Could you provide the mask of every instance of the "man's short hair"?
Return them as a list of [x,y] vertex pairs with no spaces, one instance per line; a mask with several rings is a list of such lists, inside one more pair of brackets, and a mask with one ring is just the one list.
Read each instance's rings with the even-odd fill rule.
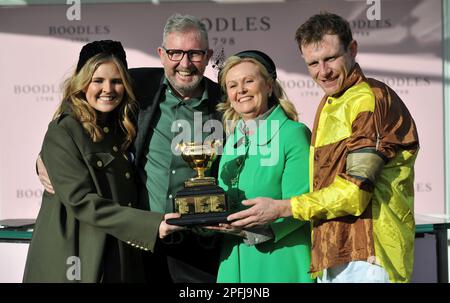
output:
[[326,34],[337,35],[346,50],[353,39],[350,25],[348,21],[338,15],[327,12],[322,12],[311,17],[297,29],[295,37],[301,52],[301,46],[305,46],[314,43],[320,42]]
[[173,32],[177,32],[184,33],[193,30],[197,30],[200,34],[203,41],[205,41],[207,46],[209,46],[208,39],[208,33],[205,26],[201,21],[201,20],[194,16],[190,15],[183,15],[176,13],[168,18],[164,27],[163,37],[163,41],[162,45],[165,46],[166,39],[169,34]]

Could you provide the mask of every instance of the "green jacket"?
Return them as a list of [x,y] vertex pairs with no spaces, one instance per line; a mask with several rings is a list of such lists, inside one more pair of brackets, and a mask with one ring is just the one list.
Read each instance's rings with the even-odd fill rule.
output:
[[44,193],[28,253],[23,282],[96,282],[108,280],[121,281],[139,281],[141,277],[140,250],[153,250],[162,215],[134,208],[137,204],[137,195],[132,164],[120,150],[121,141],[114,128],[110,125],[103,141],[94,144],[77,120],[70,115],[70,111],[66,111],[57,119],[50,123],[43,143],[41,155],[46,166],[56,194]]
[[[285,199],[309,191],[309,173],[308,164],[310,137],[310,131],[305,125],[288,119],[281,107],[277,106],[266,119],[261,121],[253,134],[249,134],[247,140],[243,140],[243,135],[239,129],[242,121],[237,125],[233,136],[228,137],[221,160],[219,170],[219,184],[226,191],[228,200],[233,210],[242,209],[241,200],[259,197],[270,197],[276,199]],[[272,240],[250,246],[244,243],[241,239],[234,236],[226,236],[224,240],[218,277],[218,282],[312,282],[308,273],[310,261],[310,224],[291,218],[277,220],[270,226],[274,236]]]

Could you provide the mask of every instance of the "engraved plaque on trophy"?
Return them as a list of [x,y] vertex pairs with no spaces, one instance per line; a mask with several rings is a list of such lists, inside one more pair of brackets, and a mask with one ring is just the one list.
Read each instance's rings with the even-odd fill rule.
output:
[[181,214],[181,218],[168,219],[167,223],[175,225],[185,226],[202,225],[215,225],[222,222],[227,222],[226,218],[229,215],[227,202],[224,190],[218,186],[215,177],[205,177],[205,171],[210,168],[212,163],[217,156],[217,152],[220,142],[216,141],[210,142],[196,143],[191,142],[179,144],[178,147],[184,160],[197,172],[197,176],[189,179],[184,182],[184,189],[178,192],[173,200],[174,211]]

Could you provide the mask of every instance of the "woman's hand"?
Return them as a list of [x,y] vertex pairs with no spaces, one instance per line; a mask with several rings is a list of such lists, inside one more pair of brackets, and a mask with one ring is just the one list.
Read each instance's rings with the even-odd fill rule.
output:
[[292,216],[290,200],[276,200],[269,198],[258,197],[258,198],[242,201],[243,206],[249,206],[249,208],[232,214],[227,217],[227,219],[235,228],[248,228],[270,224],[280,217],[288,217]]
[[175,225],[171,225],[167,223],[166,222],[167,219],[175,218],[179,218],[181,215],[178,213],[168,213],[164,215],[164,220],[160,223],[159,230],[159,238],[162,239],[174,232],[182,230],[186,230],[186,227],[177,226]]

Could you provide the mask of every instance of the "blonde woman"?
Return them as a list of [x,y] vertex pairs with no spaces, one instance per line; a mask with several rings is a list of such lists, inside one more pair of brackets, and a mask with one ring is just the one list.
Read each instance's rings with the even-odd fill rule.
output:
[[[241,210],[246,207],[241,204],[242,200],[265,196],[277,199],[307,192],[309,188],[309,173],[308,166],[310,131],[304,124],[297,122],[297,113],[293,104],[286,100],[277,78],[275,65],[268,55],[259,51],[252,50],[239,53],[227,59],[219,75],[221,88],[227,95],[227,100],[217,108],[224,113],[224,125],[229,136],[225,145],[219,168],[219,184],[226,191],[227,197],[233,211]],[[312,282],[308,274],[310,259],[310,229],[309,224],[291,219],[282,219],[258,229],[240,230],[226,224],[211,228],[226,233],[223,243],[220,265],[217,282]]]
[[[165,215],[136,209],[137,199],[131,153],[127,152],[137,132],[131,120],[136,110],[136,103],[127,71],[126,54],[120,42],[108,40],[91,42],[82,48],[75,73],[65,83],[63,100],[49,126],[43,142],[41,156],[45,164],[55,193],[44,192],[42,203],[29,249],[23,282],[118,282],[141,281],[143,277],[140,251],[153,250],[157,236],[162,237],[179,228],[167,225],[163,219]],[[178,216],[167,213],[166,218]]]

